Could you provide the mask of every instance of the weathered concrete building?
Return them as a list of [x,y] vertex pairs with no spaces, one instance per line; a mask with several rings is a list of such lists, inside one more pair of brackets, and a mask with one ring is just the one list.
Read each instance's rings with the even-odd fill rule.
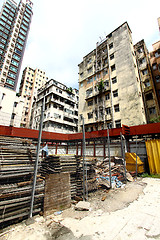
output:
[[[152,68],[153,78],[154,83],[156,92],[156,95],[158,100],[159,110],[158,114],[160,115],[160,41],[157,42],[152,45],[153,46],[153,50],[150,54],[150,60]],[[153,111],[155,111],[154,108]]]
[[159,112],[159,108],[156,91],[155,88],[155,84],[153,80],[152,69],[150,62],[149,55],[149,53],[145,44],[144,40],[141,40],[141,41],[135,44],[134,47],[137,60],[137,63],[139,72],[139,76],[141,85],[142,95],[144,103],[146,116],[148,124],[153,119],[158,117]]
[[0,125],[18,127],[20,127],[20,125],[22,113],[24,103],[23,98],[16,96],[16,92],[10,89],[3,87],[0,86]]
[[37,98],[33,105],[31,121],[30,127],[33,129],[38,129],[39,127],[41,111],[42,101],[43,103],[43,99],[45,96],[45,108],[43,124],[43,130],[46,131],[64,133],[70,133],[77,132],[78,128],[78,104],[79,98],[78,91],[77,89],[67,88],[67,86],[55,80],[51,79],[43,86],[43,87],[39,89],[37,94]]
[[35,97],[37,96],[37,90],[43,86],[46,82],[47,79],[46,76],[45,72],[37,68],[35,70],[29,67],[26,67],[23,72],[20,86],[19,93],[24,99],[24,104],[21,122],[21,127],[29,128],[30,124],[31,111],[33,102]]
[[[101,43],[97,43],[96,48],[83,58],[83,60],[79,65],[79,115],[83,114],[85,121],[85,127],[86,131],[90,131],[104,129],[108,127],[119,127],[123,124],[130,126],[133,125],[137,125],[146,123],[146,119],[138,70],[134,48],[132,41],[132,34],[127,22],[126,22],[109,34]],[[82,123],[79,116],[79,130],[81,132]]]

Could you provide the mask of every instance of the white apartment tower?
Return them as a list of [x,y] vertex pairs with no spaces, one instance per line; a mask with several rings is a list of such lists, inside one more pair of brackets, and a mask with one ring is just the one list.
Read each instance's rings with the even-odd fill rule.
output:
[[105,39],[96,45],[96,48],[84,57],[82,62],[79,65],[79,131],[82,131],[82,123],[80,115],[83,114],[86,131],[91,131],[105,129],[108,127],[117,128],[122,126],[122,124],[130,126],[135,125],[145,124],[146,120],[143,101],[139,76],[135,53],[134,52],[134,47],[132,41],[132,34],[127,22],[125,22],[120,26],[108,35],[107,35]]
[[33,3],[29,0],[20,0],[19,4],[12,0],[5,0],[0,13],[0,86],[6,87],[11,89],[15,91],[17,86],[19,74],[24,52],[28,34],[29,32],[32,15],[33,14],[32,9]]
[[63,133],[70,133],[77,132],[78,128],[78,109],[79,93],[77,89],[68,88],[67,86],[53,79],[50,79],[43,87],[38,90],[37,98],[33,105],[31,119],[31,126],[29,126],[33,129],[39,129],[39,125],[40,121],[41,111],[43,100],[45,97],[45,108],[43,124],[43,130],[45,131]]
[[37,95],[37,90],[43,86],[46,82],[47,79],[46,76],[45,72],[37,68],[35,70],[29,67],[26,67],[23,72],[21,81],[20,86],[19,93],[24,99],[24,104],[21,122],[21,127],[29,128],[30,122],[31,113],[32,107],[33,102]]

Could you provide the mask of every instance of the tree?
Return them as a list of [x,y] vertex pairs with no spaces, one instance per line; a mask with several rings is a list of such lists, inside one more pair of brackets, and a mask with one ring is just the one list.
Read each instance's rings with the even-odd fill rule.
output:
[[101,80],[98,84],[98,91],[101,92],[104,90],[104,82],[102,78]]
[[154,118],[150,120],[150,123],[156,123],[160,122],[160,116],[156,117],[158,118]]

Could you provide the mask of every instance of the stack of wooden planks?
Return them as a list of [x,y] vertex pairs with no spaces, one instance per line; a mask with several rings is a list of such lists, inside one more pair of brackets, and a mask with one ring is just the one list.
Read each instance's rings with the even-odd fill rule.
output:
[[[30,208],[33,174],[34,170],[34,166],[36,155],[36,147],[33,145],[31,140],[17,138],[5,137],[0,136],[0,225],[3,226],[9,222],[14,222],[20,219],[24,219],[24,218],[28,217]],[[44,194],[44,180],[39,177],[37,181],[35,196],[34,209],[33,213],[39,213],[42,209],[43,200]]]

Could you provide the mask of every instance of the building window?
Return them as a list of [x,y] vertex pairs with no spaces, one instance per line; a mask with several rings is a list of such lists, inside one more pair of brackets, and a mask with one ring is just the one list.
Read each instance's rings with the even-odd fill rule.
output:
[[153,98],[153,97],[152,93],[148,93],[150,94],[146,94],[145,99],[146,97],[146,101],[154,99]]
[[80,83],[80,87],[83,87],[83,83],[84,82]]
[[116,104],[115,106],[114,104],[114,108],[115,112],[119,112],[120,111],[119,106],[119,104]]
[[143,58],[139,60],[140,65],[146,62],[146,58]]
[[107,108],[106,109],[106,113],[107,115],[111,113],[111,108],[109,107]]
[[109,100],[110,98],[110,94],[107,94],[105,97],[106,100]]
[[104,83],[104,85],[105,87],[109,87],[109,81],[107,79]]
[[111,54],[110,56],[110,60],[113,60],[114,58],[114,54]]
[[155,52],[155,56],[156,58],[160,56],[160,49],[157,50],[159,51]]
[[117,83],[117,78],[115,76],[113,79],[112,77],[112,82],[113,84]]
[[92,77],[87,80],[87,84],[91,83],[92,81],[93,83],[93,77]]
[[91,113],[88,113],[88,119],[94,118],[93,117],[93,112],[89,112]]
[[145,87],[150,87],[150,83],[149,79],[147,79],[144,84],[145,84]]
[[111,71],[113,72],[116,68],[115,69],[115,64],[111,66]]
[[105,58],[104,61],[105,66],[108,62],[108,58]]
[[14,107],[17,107],[18,103],[16,102],[14,102]]
[[115,123],[116,128],[120,128],[121,126],[121,120],[116,120]]
[[156,75],[158,76],[155,76],[156,83],[159,83],[160,81],[160,75]]
[[11,119],[14,119],[15,118],[15,114],[13,113],[12,112]]
[[142,74],[145,75],[149,74],[148,73],[148,69],[144,69],[143,71],[142,69]]
[[92,67],[88,69],[88,73],[91,73],[92,71]]
[[93,104],[93,100],[89,101],[88,102],[88,106],[92,106]]
[[93,88],[89,88],[91,89],[86,90],[86,97],[88,97],[91,93],[92,95]]
[[118,89],[114,91],[113,92],[113,97],[118,97]]
[[149,108],[149,113],[152,114],[156,114],[156,112],[155,107],[151,107],[153,108]]
[[104,70],[103,73],[104,78],[108,72],[106,71],[108,70]]
[[143,52],[143,48],[139,48],[138,50],[137,48],[138,53],[142,53]]
[[113,41],[110,45],[109,43],[109,49],[112,49],[113,47]]
[[157,64],[156,63],[152,64],[153,71],[154,70],[158,69],[157,68]]

